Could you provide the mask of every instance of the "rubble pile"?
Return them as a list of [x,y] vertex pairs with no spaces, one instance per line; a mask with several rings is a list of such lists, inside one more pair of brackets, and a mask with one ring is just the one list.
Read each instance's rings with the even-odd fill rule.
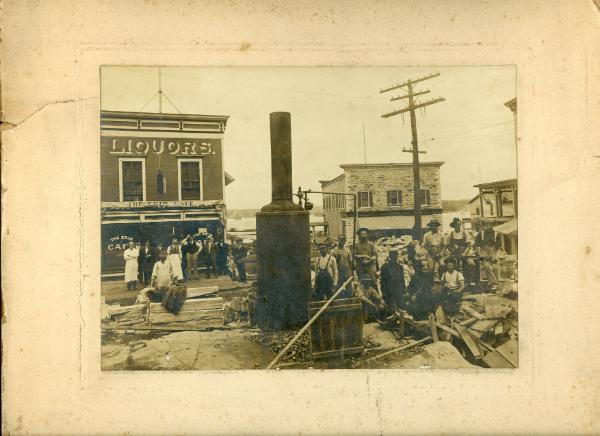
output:
[[[247,339],[263,346],[270,350],[276,354],[280,352],[293,338],[299,332],[295,330],[284,330],[280,331],[261,331],[257,334],[248,336]],[[311,360],[310,353],[310,340],[309,333],[307,332],[297,340],[289,350],[281,359],[282,362],[305,362]]]

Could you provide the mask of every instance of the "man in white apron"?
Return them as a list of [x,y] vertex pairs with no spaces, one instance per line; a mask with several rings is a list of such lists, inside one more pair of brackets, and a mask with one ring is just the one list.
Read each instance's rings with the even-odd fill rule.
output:
[[172,243],[167,249],[168,261],[170,262],[174,277],[176,281],[183,281],[182,259],[182,255],[181,248],[178,242],[178,238],[173,238]]
[[137,290],[138,270],[138,265],[139,249],[135,245],[133,241],[129,241],[128,248],[124,250],[125,268],[125,281],[127,284],[127,290]]

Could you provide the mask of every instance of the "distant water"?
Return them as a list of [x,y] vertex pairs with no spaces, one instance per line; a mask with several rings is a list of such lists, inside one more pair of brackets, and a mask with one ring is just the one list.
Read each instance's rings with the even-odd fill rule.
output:
[[[228,230],[236,229],[241,230],[256,229],[256,222],[255,217],[251,217],[235,219],[231,217],[227,217],[227,226]],[[471,217],[470,216],[468,211],[460,211],[456,212],[444,212],[442,215],[442,230],[444,233],[450,230],[449,224],[450,224],[454,217],[465,218]],[[323,217],[319,217],[311,215],[310,220],[312,222],[319,222],[323,221]]]

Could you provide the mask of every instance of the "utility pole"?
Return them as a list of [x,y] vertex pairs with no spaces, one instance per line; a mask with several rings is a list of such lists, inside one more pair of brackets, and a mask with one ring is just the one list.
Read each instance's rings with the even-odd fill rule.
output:
[[411,152],[413,159],[413,178],[414,200],[414,213],[415,217],[414,232],[414,238],[421,240],[422,223],[421,216],[422,212],[421,207],[422,200],[420,182],[420,174],[419,153],[425,153],[419,151],[418,146],[415,109],[424,107],[445,101],[444,97],[429,100],[422,103],[415,102],[415,97],[421,95],[429,93],[429,90],[417,92],[413,91],[413,84],[439,76],[439,72],[413,80],[408,80],[400,85],[400,83],[380,90],[380,94],[393,90],[406,87],[407,94],[391,98],[392,101],[408,98],[408,107],[382,115],[382,119],[409,112],[411,117],[412,149],[403,148],[402,152]]

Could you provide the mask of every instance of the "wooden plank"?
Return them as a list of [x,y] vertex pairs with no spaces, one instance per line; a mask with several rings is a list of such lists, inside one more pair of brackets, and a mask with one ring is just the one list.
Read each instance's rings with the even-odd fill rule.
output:
[[148,325],[155,326],[178,326],[182,327],[186,326],[195,328],[200,327],[221,327],[225,325],[223,319],[205,319],[203,320],[191,320],[169,321],[165,320],[163,321],[153,322]]
[[462,326],[468,326],[471,324],[472,324],[477,321],[477,318],[473,317],[472,317],[460,322],[459,324]]
[[[357,304],[361,304],[361,298],[348,298],[346,299],[339,299],[332,301],[328,308],[343,305]],[[324,305],[325,301],[311,301],[307,304],[309,309],[320,309]]]
[[223,315],[221,311],[206,311],[206,313],[202,314],[196,312],[180,313],[176,315],[168,313],[150,314],[148,321],[152,324],[176,322],[193,321],[213,321],[218,320],[222,323],[224,322]]
[[481,338],[486,332],[495,327],[499,320],[480,320],[475,323],[469,327],[469,331],[473,334],[479,338]]
[[474,309],[468,304],[463,304],[462,306],[463,310],[473,317],[477,318],[478,320],[482,320],[486,319],[485,316]]
[[380,358],[391,354],[409,349],[413,347],[421,344],[428,341],[432,340],[432,336],[428,336],[424,338],[406,345],[377,355],[365,360],[357,363],[352,367],[355,368],[363,364]]
[[473,339],[467,329],[459,324],[454,324],[454,328],[460,336],[469,349],[472,355],[477,359],[481,359],[482,355],[480,348],[477,344]]
[[188,299],[200,297],[214,294],[218,293],[219,290],[219,286],[208,286],[206,287],[196,287],[188,288],[187,291],[186,298]]
[[485,364],[490,368],[516,368],[510,362],[499,353],[495,350],[490,350],[486,352],[482,359]]
[[512,338],[496,348],[496,351],[504,358],[514,367],[518,367],[518,341]]
[[[355,305],[357,304],[352,304],[350,305],[343,305],[331,307],[331,306],[327,308],[326,313],[338,312],[349,311],[362,310],[362,306],[361,304]],[[311,308],[309,312],[310,317],[311,316],[318,312],[319,308]]]
[[[194,299],[185,301],[181,309],[183,311],[189,311],[207,309],[222,308],[223,302],[223,298],[219,297],[214,298]],[[168,312],[164,308],[161,303],[149,303],[149,309],[150,313],[159,313]]]
[[334,357],[343,357],[348,355],[361,354],[365,348],[362,346],[357,346],[359,347],[344,348],[336,350],[323,351],[310,353],[313,359],[322,359]]
[[433,339],[434,342],[437,342],[439,340],[437,332],[437,327],[435,321],[434,315],[433,314],[429,314],[429,322],[431,331],[431,335]]

